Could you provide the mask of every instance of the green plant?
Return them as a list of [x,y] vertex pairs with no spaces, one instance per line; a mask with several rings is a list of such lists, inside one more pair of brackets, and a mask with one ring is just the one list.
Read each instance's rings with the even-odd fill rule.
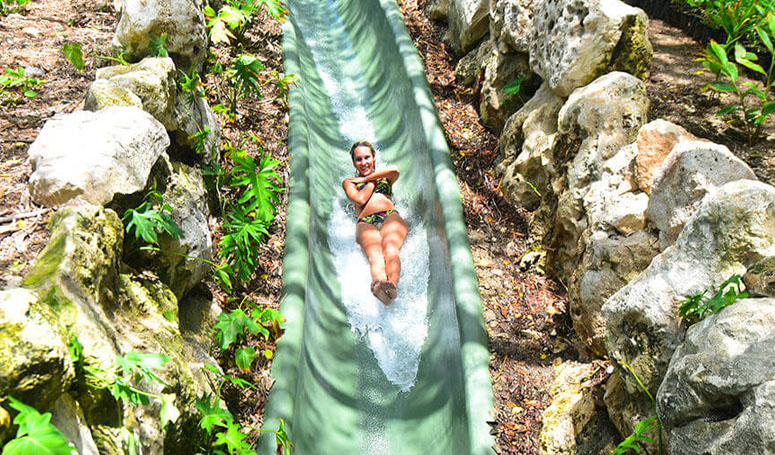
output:
[[62,51],[66,58],[79,72],[83,72],[84,63],[83,59],[84,55],[82,51],[80,43],[75,42],[73,43],[65,43],[63,46]]
[[4,16],[12,12],[15,12],[23,9],[26,4],[30,2],[30,0],[0,0],[0,16]]
[[[728,37],[727,45],[723,46],[712,39],[699,59],[706,67],[717,75],[717,80],[708,84],[704,90],[711,90],[718,93],[729,93],[736,96],[737,103],[720,110],[716,115],[722,116],[739,111],[739,117],[731,122],[742,124],[750,145],[759,137],[763,123],[766,119],[775,109],[775,101],[771,101],[769,97],[772,88],[775,83],[773,80],[775,65],[775,50],[772,45],[775,40],[775,15],[770,12],[762,21],[756,23],[753,27],[762,44],[770,54],[770,67],[766,70],[756,62],[759,56],[748,50],[738,41],[739,37]],[[735,62],[763,76],[764,80],[763,84],[751,81],[741,83],[739,79],[739,71],[737,65],[729,59],[728,54],[730,47],[733,51]],[[719,81],[722,75],[728,81]],[[754,102],[747,104],[750,97]]]
[[711,298],[703,302],[703,298],[708,291],[708,289],[687,297],[679,302],[679,315],[691,323],[697,322],[707,316],[715,313],[739,299],[747,298],[749,292],[742,290],[740,281],[741,277],[739,274],[734,274],[722,283]]
[[24,96],[32,98],[37,96],[37,92],[32,88],[34,87],[43,84],[42,80],[25,75],[25,70],[21,66],[16,69],[6,68],[3,75],[0,78],[0,95],[8,96],[11,94],[4,89],[19,89]]
[[211,41],[215,43],[229,44],[232,39],[242,40],[245,32],[252,19],[262,7],[266,8],[267,12],[276,19],[283,20],[287,12],[281,0],[231,0],[217,12],[209,6],[204,9],[204,14],[206,18],[206,25],[209,30]]
[[632,434],[623,440],[611,453],[613,455],[625,455],[632,451],[638,454],[649,454],[648,448],[647,444],[652,444],[654,440],[644,434],[656,430],[658,434],[658,454],[663,455],[663,450],[662,425],[658,415],[656,400],[654,398],[631,367],[626,362],[619,362],[634,378],[640,389],[647,395],[653,406],[655,415],[647,418],[637,424]]
[[168,51],[164,47],[167,38],[167,34],[162,32],[159,38],[149,32],[148,34],[149,40],[149,49],[152,56],[162,58],[169,57]]
[[519,94],[521,87],[521,85],[524,80],[524,75],[513,79],[504,86],[503,91],[507,99],[512,97],[516,95],[521,100]]
[[8,397],[8,405],[20,413],[14,418],[13,423],[18,426],[15,438],[6,443],[2,451],[2,455],[26,455],[30,454],[43,455],[70,455],[75,449],[58,429],[50,423],[51,413],[40,414],[36,409],[21,402],[12,397]]
[[[221,407],[219,398],[223,385],[228,382],[242,389],[249,387],[256,388],[256,386],[248,382],[221,372],[218,368],[212,365],[205,364],[204,369],[218,378],[218,384],[213,387],[217,392],[215,396],[206,393],[198,397],[195,401],[195,406],[201,415],[198,425],[206,433],[206,440],[202,448],[206,454],[225,454],[256,455],[250,445],[243,440],[249,435],[242,431],[229,410]],[[245,428],[261,432],[269,432],[275,434],[278,454],[290,454],[293,449],[293,445],[289,439],[284,427],[284,420],[280,419],[278,430],[261,429],[251,426],[245,426]],[[226,448],[227,452],[222,451],[218,448]]]
[[281,77],[275,72],[274,77],[276,78],[278,91],[277,98],[281,100],[283,104],[286,109],[288,108],[288,99],[289,89],[291,85],[293,85],[301,79],[294,74],[287,74]]
[[171,207],[163,202],[162,195],[155,190],[151,190],[146,196],[142,204],[136,208],[126,210],[122,218],[127,234],[134,234],[134,242],[141,238],[149,244],[158,246],[158,234],[165,233],[175,238],[179,238],[183,233],[169,214],[171,211]]
[[116,50],[116,56],[97,56],[97,58],[105,60],[113,61],[123,66],[126,66],[130,64],[125,58],[127,51],[123,50]]
[[260,60],[254,55],[250,54],[239,54],[229,66],[226,71],[226,79],[230,88],[229,99],[229,108],[233,111],[235,110],[237,101],[247,95],[252,94],[261,99],[260,88],[262,84],[259,78],[259,72],[265,68]]
[[[218,321],[215,326],[217,337],[221,351],[228,349],[233,343],[244,342],[247,332],[256,335],[262,335],[268,339],[271,331],[266,326],[272,327],[275,337],[279,336],[279,324],[284,320],[280,313],[270,308],[260,308],[251,302],[243,299],[239,307],[229,312],[224,312],[218,316]],[[235,362],[240,369],[247,371],[251,366],[256,354],[255,348],[248,346],[239,346],[235,352]],[[248,307],[248,312],[244,311],[243,306]]]

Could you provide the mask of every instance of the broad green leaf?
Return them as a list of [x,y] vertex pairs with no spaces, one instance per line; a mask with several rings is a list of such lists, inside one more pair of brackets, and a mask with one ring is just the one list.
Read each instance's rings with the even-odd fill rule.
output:
[[219,341],[221,350],[226,350],[232,343],[236,342],[237,338],[243,336],[245,327],[249,319],[245,313],[240,309],[236,309],[229,312],[223,312],[218,317],[218,321],[214,327],[218,331],[216,335]]
[[225,22],[221,21],[218,17],[212,20],[212,27],[210,31],[210,37],[212,42],[216,44],[224,44],[228,45],[231,39],[234,39],[235,37],[227,28]]
[[525,77],[519,77],[514,79],[513,79],[508,83],[506,85],[503,89],[504,94],[508,97],[511,97],[518,94],[521,88],[521,85]]
[[733,92],[733,93],[737,91],[736,87],[732,84],[723,82],[710,82],[709,87],[713,90],[719,92]]
[[243,440],[248,436],[242,432],[241,433],[237,424],[232,422],[229,422],[227,429],[223,432],[217,434],[214,444],[216,446],[225,445],[230,453],[237,453],[241,455],[255,455],[255,452],[251,449],[249,444]]
[[767,102],[762,105],[762,114],[761,114],[763,118],[769,116],[774,110],[775,112],[775,101],[769,101],[771,102]]
[[753,71],[757,72],[764,75],[764,76],[768,76],[766,72],[761,66],[746,59],[739,59],[737,62]]
[[765,46],[770,53],[771,54],[775,53],[775,51],[773,48],[773,44],[771,39],[765,29],[760,27],[756,29],[756,30],[759,37],[761,41]]
[[743,97],[745,97],[751,94],[755,95],[760,101],[764,101],[766,98],[766,93],[757,87],[753,86],[747,90],[743,93]]
[[211,397],[206,393],[201,397],[197,397],[195,401],[195,407],[203,415],[199,422],[199,426],[206,431],[208,435],[212,433],[212,429],[216,425],[227,427],[227,423],[233,421],[233,415],[226,409],[221,408],[217,397]]
[[35,409],[9,396],[9,406],[20,412],[14,420],[14,424],[19,426],[16,436],[3,447],[2,455],[71,455],[74,449],[60,431],[50,423],[51,413],[41,414]]
[[730,112],[734,112],[737,111],[741,109],[739,105],[733,105],[735,106],[730,106],[720,110],[720,111],[715,115],[720,117],[729,114]]
[[174,405],[175,394],[162,394],[160,400],[162,404],[160,412],[160,419],[162,424],[162,428],[166,429],[168,423],[175,423],[180,416],[180,412],[178,408]]
[[739,43],[735,43],[734,48],[734,56],[736,61],[738,61],[745,58],[746,52],[745,48],[738,42]]
[[235,361],[237,365],[241,370],[245,371],[249,371],[256,354],[256,350],[252,347],[244,347],[236,350],[235,355]]
[[282,21],[285,17],[287,15],[287,11],[283,4],[282,0],[258,0],[257,5],[264,5],[269,13],[276,19]]
[[80,72],[82,72],[84,64],[83,59],[83,55],[80,43],[74,42],[76,43],[65,43],[63,46],[62,51],[69,62]]

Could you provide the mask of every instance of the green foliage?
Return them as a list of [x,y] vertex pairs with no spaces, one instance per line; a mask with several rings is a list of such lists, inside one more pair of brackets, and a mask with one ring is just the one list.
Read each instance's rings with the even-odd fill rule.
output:
[[261,99],[261,94],[260,92],[261,82],[259,78],[259,72],[265,68],[260,60],[254,55],[250,54],[239,54],[229,66],[226,71],[226,79],[231,89],[229,97],[229,106],[232,111],[236,109],[236,103],[242,98],[251,94]]
[[2,455],[70,455],[74,448],[57,428],[50,423],[51,413],[40,414],[36,409],[8,396],[8,405],[19,412],[12,422],[19,427],[15,437],[3,447]]
[[127,66],[130,64],[124,59],[128,51],[122,50],[117,50],[115,56],[98,56],[96,57],[105,60],[113,61],[123,66]]
[[149,32],[148,36],[150,40],[149,43],[149,49],[152,56],[164,58],[169,56],[168,52],[164,46],[166,42],[167,37],[167,33],[163,33],[158,37],[157,37]]
[[522,98],[518,96],[521,88],[521,85],[524,80],[524,76],[523,76],[513,79],[504,86],[503,91],[507,99],[512,97],[516,95],[521,99]]
[[[723,46],[712,39],[698,59],[717,76],[717,80],[708,84],[704,89],[719,93],[727,93],[736,97],[736,103],[719,111],[716,115],[721,116],[736,113],[732,123],[742,124],[750,145],[759,138],[762,126],[766,119],[775,109],[775,101],[770,100],[770,92],[775,84],[773,80],[775,65],[775,50],[772,45],[775,40],[775,15],[769,11],[766,16],[757,21],[748,18],[738,20],[729,26],[727,41]],[[757,54],[749,50],[739,41],[743,33],[751,30],[755,32],[759,42],[771,56],[769,68],[766,70],[756,62],[758,58]],[[762,76],[764,82],[740,82],[738,64]],[[733,52],[734,62],[729,59],[729,51]]]
[[283,20],[287,12],[281,0],[230,0],[228,4],[222,6],[220,10],[216,13],[214,9],[208,6],[203,10],[206,18],[206,25],[209,30],[210,38],[213,43],[229,44],[233,38],[241,42],[247,28],[256,14],[263,8],[276,19]]
[[289,89],[291,85],[293,85],[301,79],[294,74],[287,74],[281,77],[275,73],[275,77],[277,81],[277,85],[278,91],[277,98],[281,100],[283,104],[286,109],[288,108],[288,99]]
[[[270,327],[275,333],[275,337],[279,336],[279,325],[283,320],[282,314],[270,308],[261,308],[250,302],[243,300],[239,308],[226,312],[221,313],[215,326],[217,339],[221,350],[227,350],[232,344],[245,342],[248,332],[254,335],[261,335],[268,339],[270,335]],[[243,370],[249,370],[256,354],[255,348],[250,347],[239,347],[235,353],[235,361],[238,367]],[[243,305],[248,307],[247,313],[242,307]]]
[[280,161],[272,160],[268,154],[263,155],[258,163],[249,155],[234,150],[230,155],[235,164],[232,170],[233,177],[231,186],[235,188],[240,187],[244,189],[242,196],[238,201],[243,207],[246,212],[256,212],[256,218],[269,223],[273,219],[275,212],[275,205],[278,201],[277,193],[282,190],[272,180],[279,181],[280,178],[275,169]]
[[26,97],[32,98],[37,96],[37,92],[32,88],[34,87],[43,84],[43,81],[39,79],[26,76],[24,68],[19,67],[16,69],[6,68],[3,75],[0,78],[0,96],[9,96],[12,94],[6,89],[15,89],[21,92]]
[[158,246],[158,234],[165,233],[175,238],[179,238],[183,233],[169,214],[171,211],[171,207],[163,202],[162,195],[153,189],[146,196],[142,204],[136,208],[126,210],[122,218],[127,234],[133,234],[135,242],[141,237],[145,243]]
[[65,43],[63,46],[62,51],[66,58],[79,72],[83,72],[84,63],[83,59],[84,55],[82,51],[80,43],[75,42],[73,43]]
[[632,434],[623,440],[611,453],[611,455],[625,455],[630,452],[649,455],[647,444],[653,443],[653,440],[644,434],[656,430],[659,436],[658,445],[659,454],[662,455],[664,450],[662,436],[662,425],[658,415],[656,401],[652,395],[631,367],[626,362],[619,362],[634,378],[640,389],[649,397],[654,409],[655,415],[640,421],[636,426]]
[[4,16],[10,13],[19,11],[23,10],[26,4],[30,2],[30,0],[0,0],[0,16]]
[[691,323],[697,322],[707,316],[715,313],[739,299],[743,299],[748,297],[748,292],[742,290],[740,281],[741,276],[736,273],[723,282],[713,296],[703,303],[703,298],[708,291],[707,289],[690,296],[679,302],[679,315]]
[[629,453],[645,454],[649,453],[646,444],[654,443],[653,439],[649,438],[645,434],[654,430],[659,427],[656,416],[652,416],[639,422],[636,426],[633,433],[631,434],[616,447],[611,453],[613,455],[625,455]]

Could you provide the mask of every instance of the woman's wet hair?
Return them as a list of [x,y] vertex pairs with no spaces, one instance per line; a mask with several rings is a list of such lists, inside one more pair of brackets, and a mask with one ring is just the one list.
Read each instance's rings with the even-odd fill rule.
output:
[[357,141],[352,144],[350,151],[351,160],[354,160],[354,152],[357,147],[361,146],[365,146],[369,148],[371,152],[373,157],[376,158],[376,152],[374,148],[370,142],[369,141],[361,140],[362,141]]

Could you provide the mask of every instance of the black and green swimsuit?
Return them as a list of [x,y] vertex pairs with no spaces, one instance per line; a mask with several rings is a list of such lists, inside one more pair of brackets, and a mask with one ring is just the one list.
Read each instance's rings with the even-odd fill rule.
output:
[[[393,213],[397,213],[396,209],[390,209],[385,211],[376,212],[359,218],[357,222],[371,224],[380,230],[386,218]],[[379,193],[388,196],[392,196],[392,184],[386,179],[380,179],[375,184],[374,193]],[[361,190],[369,182],[364,182],[356,185],[357,190]]]

